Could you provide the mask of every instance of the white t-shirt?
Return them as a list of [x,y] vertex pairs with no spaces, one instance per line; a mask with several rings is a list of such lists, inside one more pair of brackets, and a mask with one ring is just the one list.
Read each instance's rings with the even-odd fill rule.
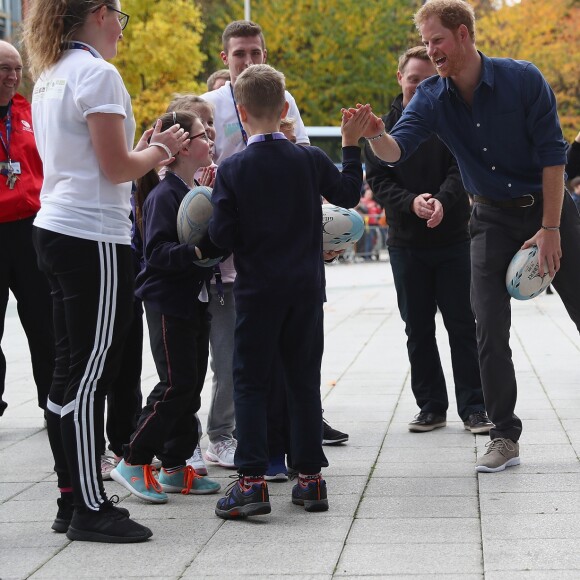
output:
[[[240,151],[245,147],[229,81],[225,85],[216,90],[205,93],[201,97],[214,105],[214,124],[216,132],[215,148],[216,152],[215,162],[219,165],[221,161]],[[295,133],[298,144],[310,144],[301,116],[295,101],[291,94],[286,90],[286,99],[290,105],[287,115],[295,120]]]
[[102,173],[91,142],[86,117],[93,113],[109,113],[121,115],[124,119],[124,127],[128,150],[132,149],[135,132],[135,126],[130,97],[116,68],[104,60],[91,48],[91,52],[80,49],[68,49],[53,67],[45,71],[35,84],[32,101],[33,122],[38,150],[43,163],[44,180],[40,196],[41,208],[34,222],[37,227],[78,238],[130,245],[131,240],[130,203],[131,183],[113,184]]

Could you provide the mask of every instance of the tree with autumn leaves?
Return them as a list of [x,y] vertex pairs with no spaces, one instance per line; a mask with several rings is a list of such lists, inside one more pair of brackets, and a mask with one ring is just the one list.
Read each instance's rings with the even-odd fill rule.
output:
[[504,3],[498,10],[488,10],[478,21],[478,47],[489,56],[499,56],[531,61],[538,67],[547,79],[556,95],[560,119],[566,139],[572,141],[580,129],[580,38],[578,34],[578,28],[580,24],[580,2],[576,0],[523,0],[518,3]]
[[123,41],[119,43],[118,55],[113,62],[118,68],[132,99],[132,104],[137,124],[142,129],[151,124],[166,108],[175,93],[200,93],[205,91],[205,83],[199,79],[206,57],[201,48],[201,42],[204,26],[200,7],[190,0],[123,0],[123,10],[130,15],[130,23],[123,32]]
[[[420,38],[413,26],[412,17],[423,0],[367,0],[363,2],[348,0],[252,0],[252,18],[262,26],[267,41],[268,62],[286,74],[287,85],[297,101],[306,125],[339,125],[339,107],[361,101],[370,102],[377,113],[385,113],[399,90],[395,75],[398,56],[408,47],[419,44]],[[141,125],[148,123],[164,110],[174,92],[205,92],[205,80],[210,73],[223,66],[219,57],[222,30],[230,20],[243,18],[243,0],[123,0],[123,10],[132,15],[115,63],[119,68],[133,98],[136,118]],[[580,0],[473,0],[478,18],[478,47],[490,56],[502,56],[532,61],[541,69],[556,93],[561,120],[567,138],[572,139],[580,129],[580,44],[576,30],[580,19]]]

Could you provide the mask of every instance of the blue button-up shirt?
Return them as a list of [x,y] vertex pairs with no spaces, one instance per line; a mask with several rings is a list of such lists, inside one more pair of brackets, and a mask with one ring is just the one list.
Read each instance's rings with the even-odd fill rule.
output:
[[417,87],[415,95],[404,110],[404,114],[390,133],[401,149],[401,162],[407,158],[433,133],[437,134],[453,153],[458,162],[465,187],[471,193],[501,200],[542,191],[542,171],[544,167],[566,164],[566,143],[563,137],[557,113],[555,96],[541,73],[532,63],[500,58],[491,58],[482,55],[482,76],[475,90],[471,107],[464,101],[452,80],[435,76],[427,79]]

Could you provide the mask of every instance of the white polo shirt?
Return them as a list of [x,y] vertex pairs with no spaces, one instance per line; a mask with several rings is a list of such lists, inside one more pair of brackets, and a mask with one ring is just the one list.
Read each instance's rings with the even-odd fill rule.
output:
[[[244,149],[244,143],[229,80],[225,85],[216,90],[205,93],[200,97],[214,104],[214,124],[216,132],[216,138],[215,142],[216,156],[214,160],[218,165],[223,160]],[[297,144],[310,144],[301,116],[295,101],[291,94],[286,90],[286,99],[289,104],[289,109],[287,115],[295,120],[295,131]]]
[[91,113],[108,113],[120,115],[124,118],[125,135],[128,151],[133,148],[135,126],[130,97],[116,68],[104,60],[91,47],[91,52],[80,49],[67,49],[56,65],[44,72],[35,84],[32,101],[33,122],[38,150],[43,163],[44,181],[40,196],[41,208],[34,222],[37,227],[78,238],[124,244],[131,244],[130,202],[131,183],[113,184],[103,175],[93,148],[86,119]]

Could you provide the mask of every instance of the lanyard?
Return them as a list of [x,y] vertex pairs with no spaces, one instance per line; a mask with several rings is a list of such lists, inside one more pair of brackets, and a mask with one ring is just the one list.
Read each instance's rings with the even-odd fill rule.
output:
[[76,49],[83,50],[89,52],[92,56],[96,58],[100,58],[99,53],[94,49],[88,45],[80,42],[75,41],[71,41],[66,43],[64,47],[67,49]]
[[6,126],[6,142],[0,132],[0,141],[4,150],[6,154],[8,164],[11,164],[11,160],[9,148],[10,148],[11,132],[11,111],[12,101],[10,101],[6,115],[5,128]]
[[248,144],[248,137],[246,132],[241,122],[234,95],[233,89],[231,83],[230,84],[230,89],[233,102],[236,113],[237,118],[242,135],[245,146],[246,145]]

